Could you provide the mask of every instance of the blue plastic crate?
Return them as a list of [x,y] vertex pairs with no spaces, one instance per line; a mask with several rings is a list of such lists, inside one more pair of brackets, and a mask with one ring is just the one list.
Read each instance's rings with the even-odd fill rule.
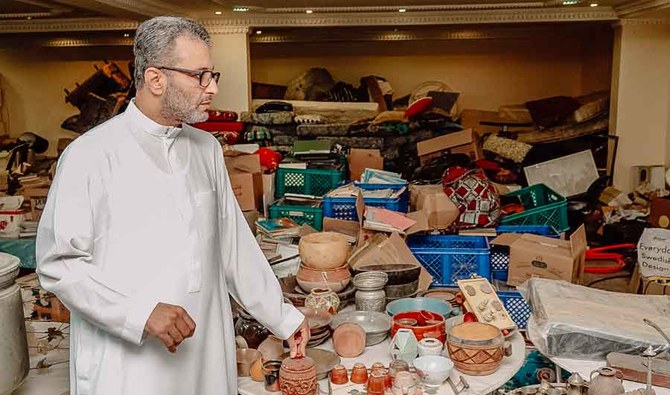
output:
[[521,329],[525,329],[531,314],[531,310],[528,304],[518,291],[499,291],[497,294],[514,322]]
[[[372,190],[391,189],[395,191],[405,188],[405,192],[399,197],[395,199],[387,198],[364,198],[364,202],[366,206],[379,207],[394,211],[407,213],[409,204],[409,191],[406,184],[370,184],[356,183],[354,184],[364,190]],[[322,206],[325,217],[354,221],[358,220],[356,209],[356,197],[332,197],[324,196]]]
[[488,240],[484,237],[466,236],[448,236],[438,235],[420,236],[409,236],[407,243],[416,258],[433,277],[432,286],[457,286],[457,281],[470,278],[474,274],[490,280],[490,256]]
[[[507,281],[508,277],[509,255],[509,248],[505,246],[491,246],[491,255],[490,257],[492,278],[503,281]],[[501,225],[496,228],[496,232],[499,234],[511,233],[524,234],[531,234],[555,238],[559,238],[559,236],[550,225]]]

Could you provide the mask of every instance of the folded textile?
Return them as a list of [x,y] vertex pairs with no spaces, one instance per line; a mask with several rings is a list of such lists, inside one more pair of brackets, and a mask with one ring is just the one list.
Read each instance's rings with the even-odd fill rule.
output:
[[325,136],[347,136],[349,133],[349,124],[308,124],[298,125],[296,129],[297,135],[303,137],[307,137],[314,136],[312,137]]
[[247,123],[251,123],[257,125],[279,125],[292,124],[295,113],[291,112],[258,113],[243,112],[240,117],[240,121]]
[[532,148],[531,145],[511,139],[499,137],[496,135],[490,135],[485,141],[483,145],[484,150],[492,152],[517,163],[521,163]]

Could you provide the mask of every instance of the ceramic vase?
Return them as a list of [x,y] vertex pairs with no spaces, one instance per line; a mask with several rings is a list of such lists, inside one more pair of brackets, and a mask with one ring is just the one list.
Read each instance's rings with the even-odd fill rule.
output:
[[390,349],[391,356],[395,359],[400,359],[405,361],[410,364],[418,356],[418,343],[413,331],[409,329],[402,328],[397,330],[391,342]]
[[419,356],[440,356],[443,348],[443,343],[437,339],[431,338],[424,338],[418,342],[418,348]]
[[590,376],[590,382],[587,394],[590,395],[610,395],[623,394],[625,390],[622,383],[623,379],[623,376],[621,372],[613,368],[608,367],[604,367],[592,372]]
[[329,289],[325,288],[317,288],[312,290],[310,294],[306,297],[304,306],[327,311],[333,315],[337,313],[340,305],[340,300],[336,293]]

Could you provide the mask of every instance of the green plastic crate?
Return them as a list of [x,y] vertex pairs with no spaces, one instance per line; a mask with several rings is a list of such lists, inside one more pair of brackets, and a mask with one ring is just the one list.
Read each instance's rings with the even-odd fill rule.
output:
[[525,212],[505,216],[500,223],[507,225],[546,225],[551,226],[555,233],[560,233],[569,230],[567,210],[567,199],[543,184],[537,184],[511,193],[506,196],[518,196],[525,208]]
[[275,183],[275,195],[278,199],[282,197],[287,193],[302,194],[306,195],[321,196],[336,188],[344,179],[344,170],[320,169],[300,169],[278,168],[276,174]]
[[281,205],[276,203],[269,206],[269,214],[271,219],[282,218],[289,218],[300,225],[307,224],[321,232],[323,223],[323,207],[315,207],[295,205]]

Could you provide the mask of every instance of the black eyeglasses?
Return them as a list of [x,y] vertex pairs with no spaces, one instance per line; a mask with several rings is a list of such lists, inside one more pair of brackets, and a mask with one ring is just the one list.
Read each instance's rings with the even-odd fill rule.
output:
[[220,72],[214,72],[210,70],[193,70],[173,67],[161,66],[155,66],[156,68],[179,72],[195,77],[199,79],[199,83],[201,87],[208,87],[212,80],[218,83],[220,76]]

